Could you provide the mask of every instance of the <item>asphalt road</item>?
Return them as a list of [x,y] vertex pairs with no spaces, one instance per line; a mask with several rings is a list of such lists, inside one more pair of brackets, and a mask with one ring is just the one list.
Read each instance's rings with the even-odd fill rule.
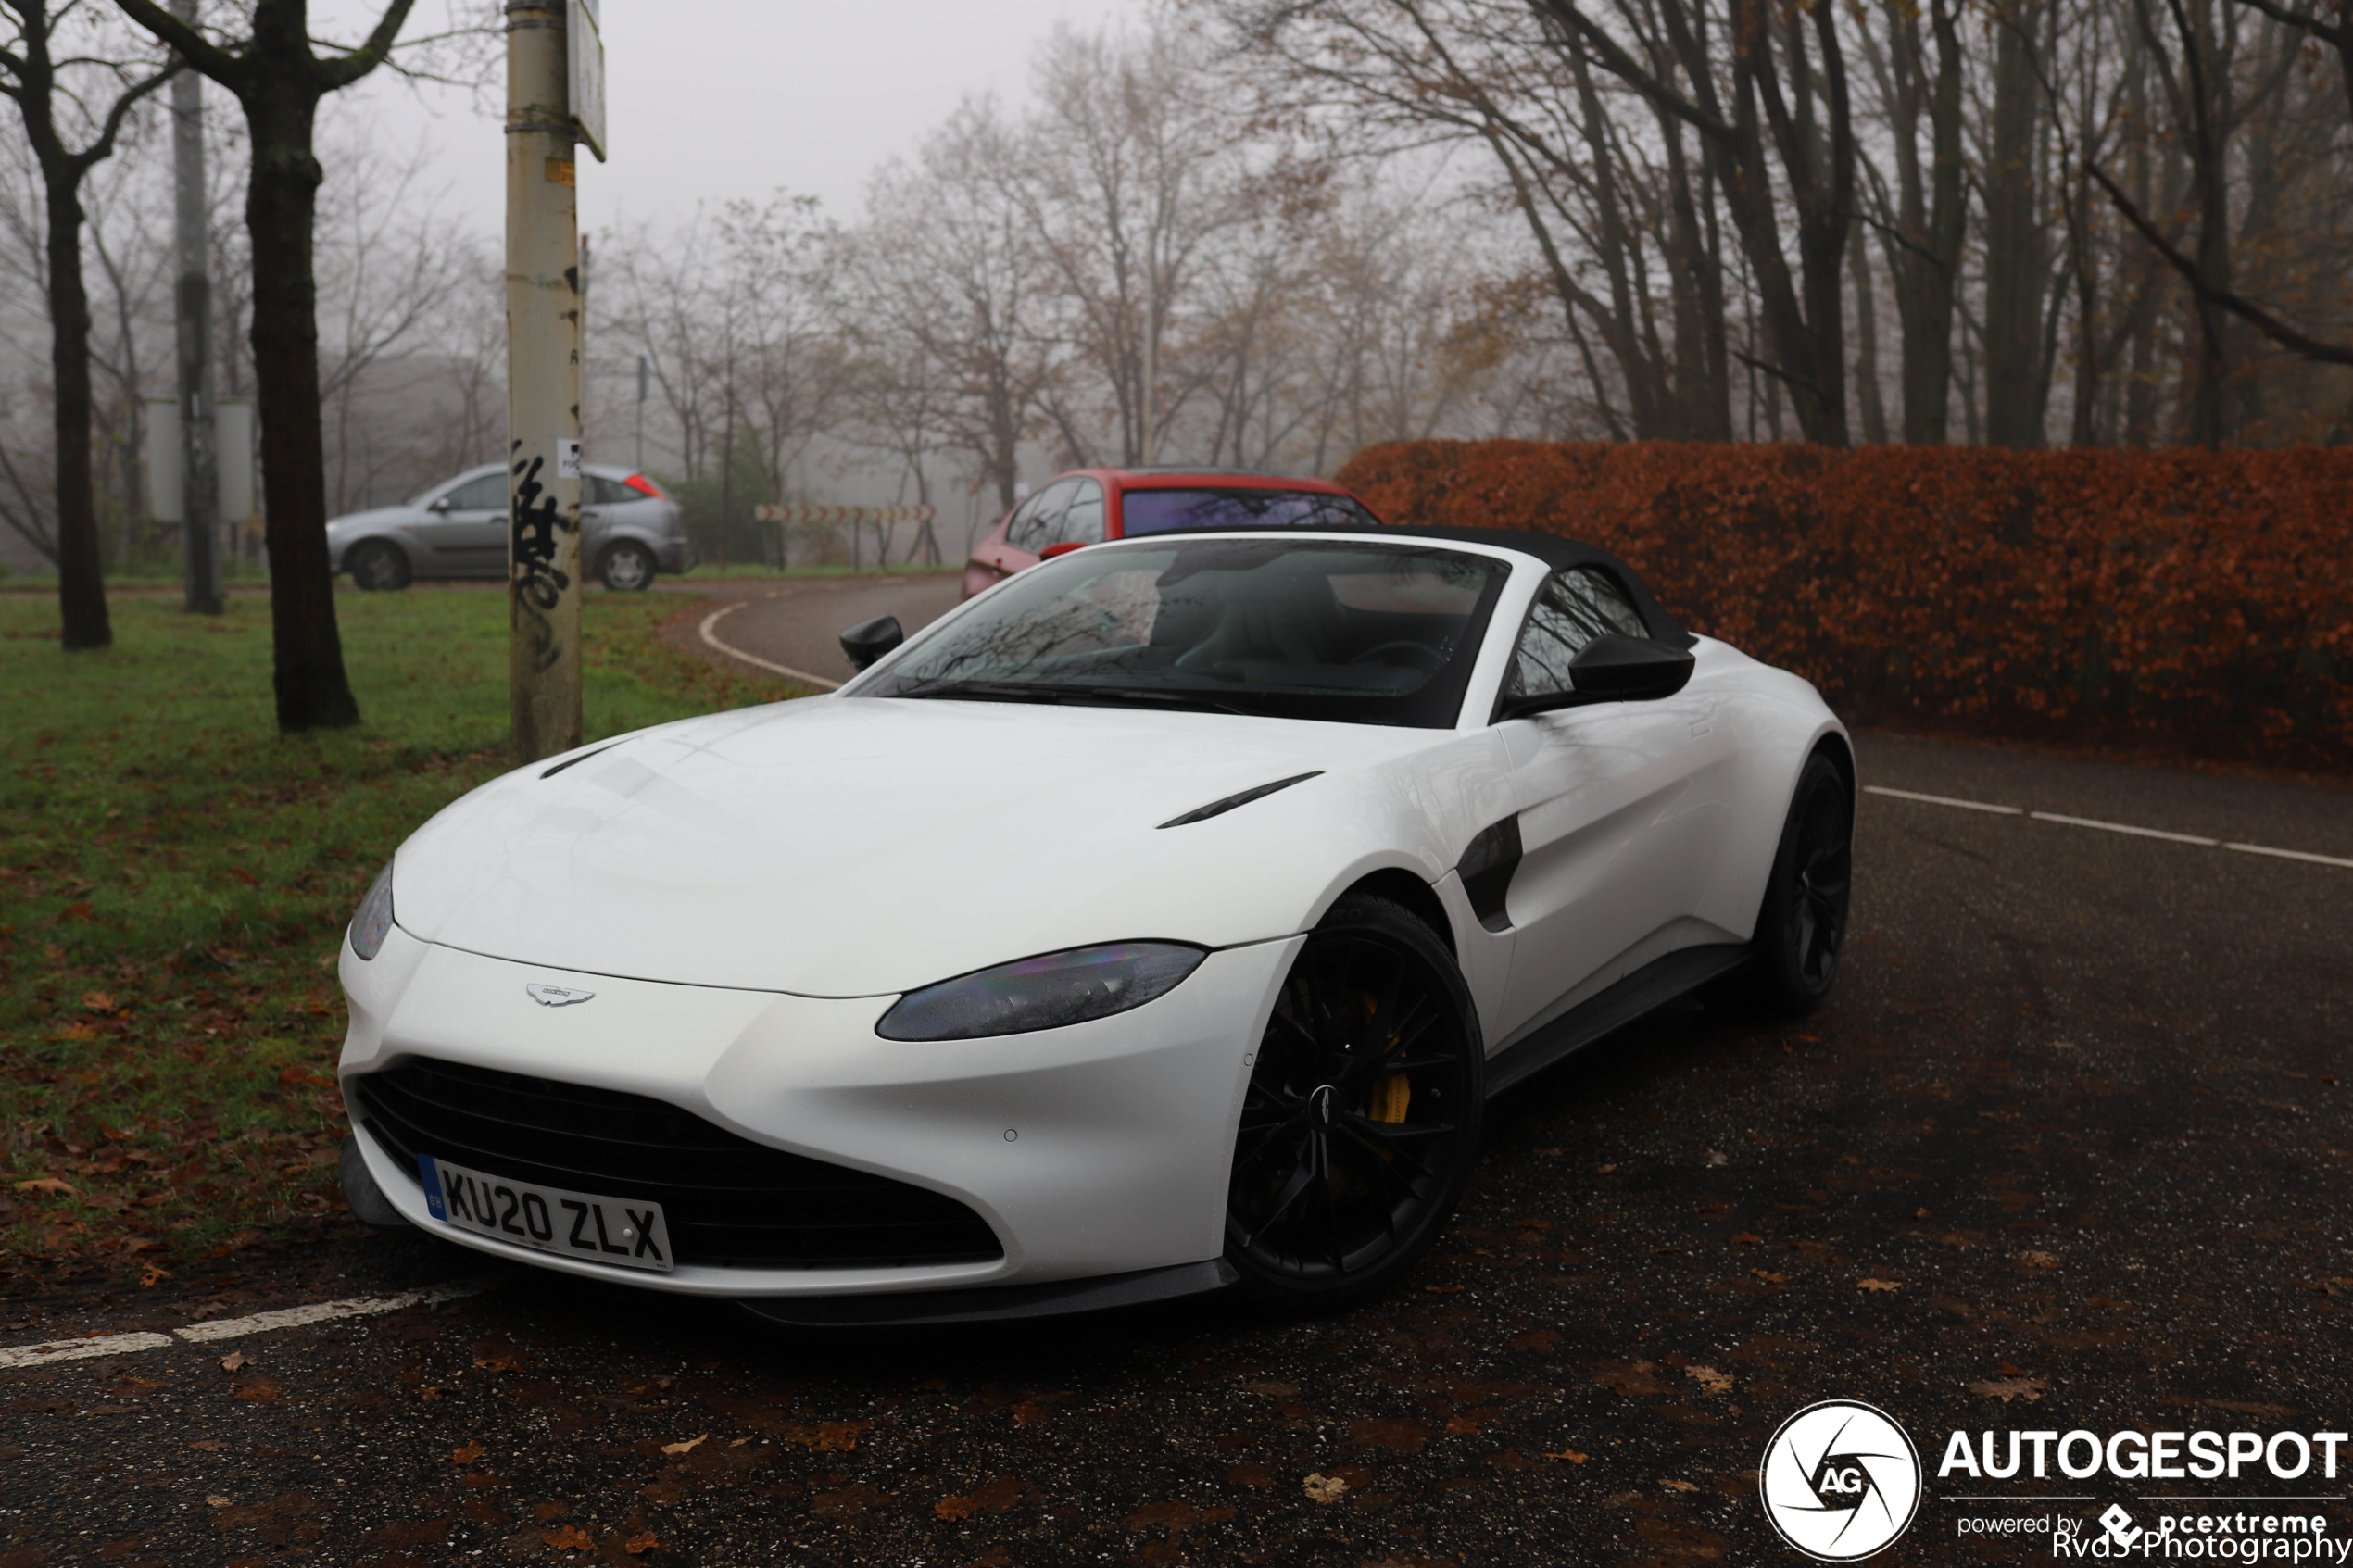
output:
[[[1795,1564],[1759,1508],[1755,1466],[1774,1428],[1813,1400],[1859,1398],[1894,1413],[1934,1462],[1950,1430],[2349,1429],[2353,1140],[2347,1111],[2353,870],[1872,795],[1859,818],[1856,945],[1831,1006],[1797,1027],[1766,1027],[1691,1006],[1607,1040],[1495,1106],[1486,1159],[1453,1235],[1396,1296],[1360,1312],[1307,1323],[1264,1322],[1219,1302],[1019,1330],[837,1335],[768,1331],[728,1310],[497,1268],[424,1239],[359,1236],[172,1298],[19,1302],[1,1343],[137,1327],[473,1275],[488,1291],[432,1309],[0,1375],[0,1563],[459,1562],[835,1563]],[[1865,735],[1869,784],[2353,859],[2353,795],[2344,790]],[[2047,1561],[2043,1542],[1968,1536],[1936,1483],[1891,1562]],[[1989,1483],[1986,1489],[2087,1497],[2056,1511],[2086,1517],[2150,1486],[2108,1478]],[[2173,1492],[2345,1494],[2334,1482],[2174,1483]],[[2342,1540],[2353,1513],[2309,1503]]]
[[838,684],[855,672],[841,652],[837,636],[842,630],[875,616],[895,615],[910,635],[958,604],[962,577],[958,573],[787,581],[780,583],[703,584],[686,580],[677,583],[680,591],[715,592],[714,608],[724,611],[715,623],[701,616],[686,633],[696,652],[727,661],[727,654],[711,640],[774,666],[803,671]]

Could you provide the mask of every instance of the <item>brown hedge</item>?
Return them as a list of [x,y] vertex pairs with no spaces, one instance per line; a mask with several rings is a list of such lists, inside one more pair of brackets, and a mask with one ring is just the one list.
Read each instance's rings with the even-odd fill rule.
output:
[[1688,625],[1810,678],[1850,720],[1937,723],[2069,743],[2126,744],[2294,766],[2353,769],[2353,450],[2015,452],[1966,448],[1876,447],[1843,452],[1803,446],[1421,442],[1376,445],[1358,454],[1338,477],[1393,521],[1534,528],[1583,539],[1623,555]]

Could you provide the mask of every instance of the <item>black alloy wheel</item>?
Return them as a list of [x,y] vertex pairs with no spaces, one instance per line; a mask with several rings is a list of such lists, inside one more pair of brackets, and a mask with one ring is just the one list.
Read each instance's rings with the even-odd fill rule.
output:
[[1353,1305],[1386,1290],[1430,1247],[1458,1200],[1476,1152],[1483,1110],[1483,1057],[1478,1027],[1466,988],[1446,947],[1423,922],[1389,899],[1354,894],[1341,898],[1303,946],[1281,988],[1252,1066],[1237,1137],[1228,1198],[1226,1255],[1252,1293],[1291,1310],[1327,1311]]
[[643,591],[650,587],[656,574],[656,563],[650,551],[639,544],[623,540],[605,551],[598,564],[598,575],[607,589],[618,592]]
[[1818,750],[1802,769],[1775,858],[1753,943],[1759,998],[1782,1017],[1799,1016],[1818,1007],[1834,985],[1849,923],[1852,872],[1853,798],[1846,778],[1830,757]]
[[408,558],[397,546],[383,540],[368,540],[354,546],[346,558],[346,564],[357,587],[368,591],[396,591],[408,588],[413,575]]

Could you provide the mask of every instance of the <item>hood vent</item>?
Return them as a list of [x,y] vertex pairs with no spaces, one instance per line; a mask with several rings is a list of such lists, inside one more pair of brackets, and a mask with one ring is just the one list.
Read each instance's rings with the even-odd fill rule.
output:
[[1273,782],[1234,794],[1159,824],[1162,829],[1191,824],[1213,818],[1295,784],[1323,774],[1320,769]]
[[545,780],[611,749],[621,744],[621,740],[617,739],[599,746],[577,754],[556,763],[547,769],[539,774],[540,779]]

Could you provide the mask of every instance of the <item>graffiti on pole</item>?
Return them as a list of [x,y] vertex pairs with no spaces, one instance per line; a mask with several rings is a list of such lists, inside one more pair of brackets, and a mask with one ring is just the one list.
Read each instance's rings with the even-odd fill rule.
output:
[[[570,581],[556,563],[560,532],[571,525],[555,495],[539,483],[546,455],[541,454],[513,464],[511,545],[513,577],[511,591],[517,631],[527,632],[530,641],[530,668],[535,672],[550,669],[562,654],[556,629],[548,616]],[[513,441],[510,448],[519,453],[523,443]]]

